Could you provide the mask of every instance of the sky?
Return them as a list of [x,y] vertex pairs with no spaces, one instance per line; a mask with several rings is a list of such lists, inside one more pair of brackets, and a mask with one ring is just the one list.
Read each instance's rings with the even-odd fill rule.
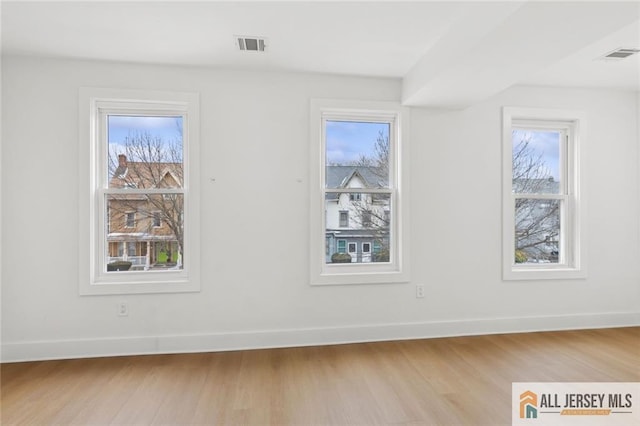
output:
[[[125,139],[129,136],[148,133],[153,138],[159,137],[162,141],[163,154],[160,156],[167,161],[171,158],[177,158],[170,153],[170,146],[172,145],[181,151],[182,135],[182,117],[142,116],[134,116],[108,115],[108,136],[109,162],[109,167],[115,167],[116,159],[119,154],[127,154],[129,161],[143,161],[139,158],[135,158],[134,150],[127,150],[124,144]],[[182,152],[177,152],[178,160],[182,157]],[[180,144],[175,145],[176,141]]]
[[512,130],[513,146],[519,143],[526,137],[530,138],[529,148],[533,151],[536,156],[541,155],[541,160],[544,164],[546,174],[553,177],[558,182],[560,177],[559,164],[560,147],[559,138],[560,134],[556,131],[534,130]]
[[356,122],[340,121],[327,121],[325,130],[326,136],[326,161],[328,165],[339,164],[349,164],[358,160],[361,155],[373,156],[375,152],[374,146],[380,131],[382,131],[385,137],[389,137],[389,123],[383,123]]
[[[386,123],[354,122],[344,121],[328,121],[326,127],[326,152],[328,164],[349,164],[358,160],[361,155],[371,156],[375,155],[375,143],[381,131],[383,136],[388,138],[390,125]],[[147,132],[153,137],[158,137],[168,141],[182,138],[180,130],[182,121],[182,117],[155,117],[110,115],[108,119],[108,136],[110,153],[115,154],[124,152],[123,144],[127,136]]]
[[[389,137],[389,123],[356,122],[346,121],[326,121],[326,158],[327,164],[349,164],[357,161],[361,155],[373,156],[375,152],[375,142],[381,131],[384,137]],[[108,129],[109,146],[111,151],[125,151],[119,147],[128,135],[140,132],[147,132],[154,137],[160,137],[165,140],[181,140],[182,117],[174,117],[111,116],[109,116]],[[530,147],[537,155],[541,155],[546,168],[546,172],[556,180],[559,180],[559,159],[560,149],[558,132],[537,130],[513,130],[512,134],[514,146],[526,137],[530,138]]]
[[153,137],[158,136],[165,140],[181,140],[182,117],[155,117],[110,115],[108,118],[108,137],[110,146],[121,144],[129,134],[143,133],[147,132]]

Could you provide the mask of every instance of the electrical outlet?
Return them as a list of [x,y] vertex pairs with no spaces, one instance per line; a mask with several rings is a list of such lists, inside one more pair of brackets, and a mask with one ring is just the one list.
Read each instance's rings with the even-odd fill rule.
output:
[[118,316],[128,316],[129,311],[128,308],[128,304],[125,302],[120,302],[118,305]]
[[418,285],[416,285],[416,298],[424,298],[425,296],[425,292],[424,285],[420,284]]

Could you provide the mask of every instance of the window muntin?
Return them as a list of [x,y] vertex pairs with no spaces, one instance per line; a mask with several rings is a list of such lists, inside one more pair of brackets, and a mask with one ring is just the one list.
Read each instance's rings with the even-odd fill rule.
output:
[[504,247],[503,274],[504,279],[545,279],[582,278],[586,276],[585,254],[584,185],[579,169],[581,160],[584,156],[584,117],[580,112],[523,108],[504,108],[504,183],[503,214],[504,220],[503,243]]
[[[406,282],[409,276],[408,259],[404,254],[408,252],[408,211],[405,204],[408,192],[407,165],[400,166],[400,159],[408,156],[408,146],[405,141],[408,130],[408,112],[395,102],[384,102],[333,100],[311,100],[311,140],[315,143],[310,156],[311,186],[310,211],[311,216],[310,241],[310,276],[312,285],[358,284]],[[370,229],[362,229],[362,223],[367,223],[364,203],[374,200],[379,212],[372,212],[371,223],[381,227],[375,216],[387,218],[388,232],[386,239],[382,241],[388,248],[373,263],[373,252],[368,258],[358,251],[356,256],[347,262],[346,256],[337,256],[337,239],[355,243],[360,250],[363,241],[374,243],[375,238]],[[378,170],[380,177],[373,177],[373,173],[354,170],[354,166],[368,166],[370,171],[378,164],[369,162],[358,154],[370,154],[382,127],[384,137],[388,131],[388,172]],[[349,228],[339,228],[339,210],[349,211]],[[363,148],[358,142],[352,143],[348,132],[364,135],[369,147]],[[326,136],[333,133],[347,137],[342,145],[337,138],[334,143]],[[328,255],[323,248],[328,248],[333,255]],[[361,207],[356,208],[355,203],[362,203]],[[361,132],[362,128],[371,130]],[[374,156],[368,155],[369,161]]]
[[[80,128],[81,132],[80,157],[88,161],[80,163],[81,175],[86,176],[80,185],[81,196],[85,201],[81,206],[80,240],[89,250],[80,250],[80,293],[84,295],[199,291],[199,252],[190,249],[199,245],[198,161],[190,162],[189,157],[199,158],[198,95],[193,93],[161,92],[111,89],[80,88]],[[161,122],[170,123],[174,132],[182,131],[182,138],[172,138],[179,148],[170,152],[177,161],[156,161],[167,157],[170,148],[157,132]],[[139,164],[145,161],[133,140],[137,137],[147,140],[147,164],[164,163],[163,167],[147,168],[147,172],[139,170]],[[134,227],[127,227],[124,210],[135,213]],[[128,268],[107,266],[117,260],[125,260],[131,264]],[[155,227],[154,211],[161,211],[161,226]],[[171,215],[175,226],[169,226]]]

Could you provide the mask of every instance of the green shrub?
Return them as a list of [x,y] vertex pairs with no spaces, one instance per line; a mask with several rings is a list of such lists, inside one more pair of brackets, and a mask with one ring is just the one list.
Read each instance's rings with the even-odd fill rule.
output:
[[385,249],[383,249],[379,252],[375,253],[373,253],[373,259],[372,257],[373,262],[389,262],[390,257],[389,250]]
[[524,251],[520,250],[516,250],[515,253],[515,263],[525,263],[528,259],[528,257]]
[[169,252],[164,250],[162,250],[158,252],[157,259],[157,263],[176,263],[178,259],[179,254],[178,251],[173,251]]
[[331,257],[332,264],[333,263],[351,263],[352,259],[351,256],[347,253],[334,253]]

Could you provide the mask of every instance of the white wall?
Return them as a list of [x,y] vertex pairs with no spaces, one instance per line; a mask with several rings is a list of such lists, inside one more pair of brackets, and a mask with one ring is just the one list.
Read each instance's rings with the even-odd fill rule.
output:
[[[400,81],[305,74],[266,73],[10,57],[2,61],[2,195],[2,353],[3,361],[128,353],[174,352],[515,331],[638,324],[639,300],[639,245],[638,109],[635,94],[603,91],[514,88],[490,100],[458,113],[412,109],[411,159],[412,277],[411,284],[309,287],[308,282],[308,114],[310,97],[376,100],[399,100]],[[78,296],[78,230],[78,143],[78,90],[80,86],[196,91],[201,95],[202,246],[203,278],[201,293],[122,296]],[[589,120],[589,278],[585,281],[547,282],[502,282],[500,273],[501,243],[501,107],[505,105],[585,109]],[[117,302],[129,302],[129,317],[117,317]],[[427,298],[415,299],[416,283],[425,283]]]

